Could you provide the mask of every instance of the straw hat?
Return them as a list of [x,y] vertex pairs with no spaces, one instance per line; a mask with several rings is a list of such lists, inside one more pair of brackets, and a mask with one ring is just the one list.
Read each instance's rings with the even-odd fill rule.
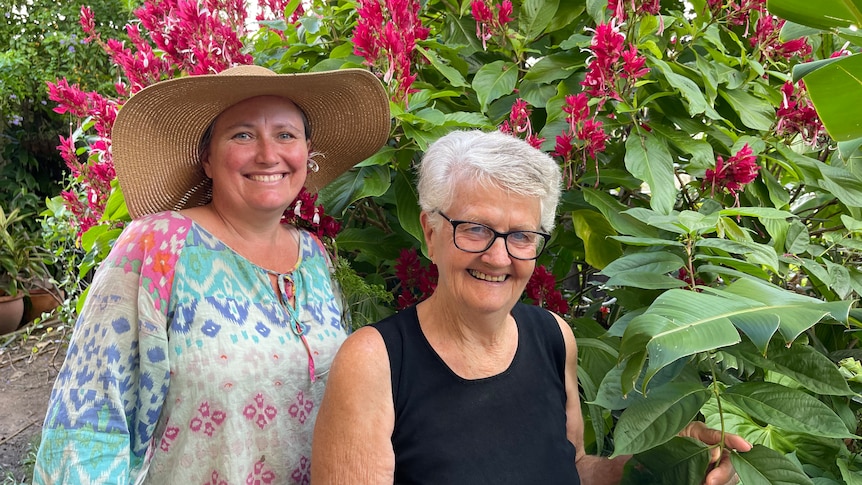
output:
[[112,129],[112,150],[114,164],[130,215],[134,218],[161,211],[181,209],[206,204],[211,198],[211,180],[206,177],[199,159],[198,149],[202,135],[217,115],[239,102],[256,96],[273,95],[288,98],[304,112],[311,128],[311,149],[324,155],[317,158],[319,172],[308,171],[305,187],[316,192],[339,175],[374,154],[388,139],[390,124],[389,100],[379,80],[371,73],[360,68],[297,74],[278,74],[261,66],[245,65],[228,69],[218,74],[193,76],[171,79],[147,87],[131,97],[119,111]]

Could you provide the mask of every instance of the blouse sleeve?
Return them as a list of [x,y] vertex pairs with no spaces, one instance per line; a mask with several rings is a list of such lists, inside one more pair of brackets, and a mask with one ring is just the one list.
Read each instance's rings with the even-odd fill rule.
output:
[[34,472],[34,483],[93,484],[131,484],[146,467],[148,451],[167,391],[170,377],[167,347],[167,305],[173,280],[173,272],[181,245],[170,215],[134,221],[128,225],[95,275],[85,304],[78,318],[63,366],[56,380],[51,394]]

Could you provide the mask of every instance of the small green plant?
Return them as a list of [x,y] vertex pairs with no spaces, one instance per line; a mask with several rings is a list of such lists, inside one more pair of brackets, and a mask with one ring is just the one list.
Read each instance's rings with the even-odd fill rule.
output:
[[13,296],[33,285],[38,285],[50,278],[49,264],[53,263],[53,255],[43,247],[38,233],[34,234],[31,221],[38,215],[27,204],[7,210],[0,206],[0,292]]
[[27,450],[18,463],[20,467],[18,474],[13,470],[6,469],[5,467],[0,466],[0,485],[26,485],[32,482],[32,477],[36,460],[39,444],[41,437],[38,433],[28,442]]

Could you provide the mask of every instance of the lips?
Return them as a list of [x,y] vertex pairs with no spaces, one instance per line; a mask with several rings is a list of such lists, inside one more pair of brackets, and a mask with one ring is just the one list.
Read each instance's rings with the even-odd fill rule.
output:
[[480,280],[492,282],[502,282],[507,279],[508,275],[502,275],[494,276],[483,273],[476,270],[469,270],[468,272],[475,278]]

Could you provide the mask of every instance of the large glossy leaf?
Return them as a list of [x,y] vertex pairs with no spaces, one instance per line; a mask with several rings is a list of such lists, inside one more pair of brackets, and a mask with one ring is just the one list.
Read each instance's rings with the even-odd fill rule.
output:
[[826,356],[807,345],[794,345],[789,348],[782,346],[776,346],[770,353],[767,359],[756,353],[742,353],[745,357],[764,369],[773,371],[792,378],[806,389],[821,395],[852,396],[856,394],[849,387],[845,379],[838,370],[837,366]]
[[727,287],[726,291],[738,298],[746,298],[756,301],[765,306],[764,308],[780,317],[779,331],[788,343],[793,341],[803,332],[827,316],[841,322],[846,322],[849,316],[849,311],[852,301],[841,301],[827,302],[803,295],[754,279],[742,278]]
[[424,243],[424,238],[419,220],[420,209],[418,203],[418,198],[413,181],[408,178],[407,174],[401,171],[395,173],[394,185],[397,207],[397,214],[400,226],[404,229],[421,243]]
[[823,29],[837,28],[842,27],[846,28],[851,26],[862,27],[862,0],[818,0],[815,9],[810,0],[767,0],[767,8],[770,13],[798,24]]
[[346,172],[325,187],[320,192],[321,203],[333,214],[343,214],[350,204],[364,197],[375,197],[383,195],[388,189],[390,185],[390,173],[388,167],[378,166],[368,166]]
[[658,69],[672,87],[676,88],[687,102],[688,113],[692,116],[705,113],[711,118],[716,119],[722,118],[707,101],[700,88],[694,81],[683,75],[674,72],[670,65],[658,59],[650,58],[651,64],[658,68]]
[[761,445],[756,445],[747,453],[732,453],[731,458],[734,468],[739,475],[741,483],[748,484],[814,485],[810,478],[791,461],[778,452]]
[[752,129],[766,131],[770,129],[774,121],[775,108],[765,100],[754,96],[743,90],[730,90],[720,89],[718,93],[727,101],[737,114],[744,125]]
[[518,76],[518,69],[516,65],[510,62],[500,61],[495,61],[481,67],[474,77],[472,84],[483,112],[487,112],[488,107],[491,102],[503,96],[509,95],[514,91]]
[[672,382],[650,392],[646,399],[635,403],[628,407],[621,415],[614,431],[615,445],[614,456],[638,453],[655,447],[668,441],[679,433],[697,414],[699,410],[709,397],[709,391],[698,383]]
[[534,39],[543,33],[553,20],[559,6],[560,0],[524,0],[521,9],[521,13],[519,21],[520,30],[525,33],[528,41]]
[[662,251],[655,251],[653,252],[641,252],[628,254],[617,259],[602,269],[601,273],[610,277],[629,272],[648,272],[662,274],[670,273],[679,269],[684,265],[683,259],[678,255],[670,252]]
[[666,145],[652,133],[647,132],[643,133],[632,133],[626,141],[625,166],[635,176],[648,184],[651,191],[650,207],[660,214],[668,214],[672,211],[676,196],[673,177],[673,161]]
[[628,208],[607,193],[590,188],[583,188],[582,192],[585,201],[595,207],[603,214],[610,224],[618,233],[632,236],[651,237],[655,237],[659,234],[656,229],[635,218],[630,215],[622,213]]
[[[651,472],[651,483],[655,483],[679,485],[701,485],[709,465],[709,456],[708,447],[703,443],[694,439],[675,436],[667,443],[635,455],[634,459],[638,464]],[[639,485],[645,482],[640,481]]]
[[862,137],[862,126],[853,110],[848,110],[847,106],[858,106],[862,104],[862,53],[821,62],[812,66],[801,65],[794,68],[794,78],[803,78],[811,100],[827,131],[832,138],[842,142]]
[[802,391],[767,382],[755,382],[751,381],[735,385],[726,390],[721,396],[756,419],[787,431],[803,433],[830,438],[859,438],[850,432],[840,418],[827,406],[819,400]]
[[601,269],[622,255],[621,244],[609,237],[617,234],[605,218],[598,212],[590,210],[578,210],[571,213],[572,222],[576,234],[583,241],[587,263],[596,268]]
[[466,82],[463,76],[458,70],[451,66],[435,51],[425,49],[419,46],[416,46],[416,50],[425,57],[437,71],[445,77],[453,87],[466,87],[470,84]]
[[383,259],[391,257],[394,254],[398,254],[400,242],[391,238],[387,238],[383,231],[378,228],[369,227],[360,229],[356,228],[346,228],[341,231],[336,239],[339,250],[347,252],[357,251],[367,256]]
[[737,329],[749,332],[762,343],[761,327],[773,328],[778,318],[778,331],[790,343],[802,332],[828,315],[841,321],[846,320],[851,302],[825,302],[785,290],[754,279],[743,278],[731,284],[725,289],[703,288],[703,292],[673,289],[661,294],[644,313],[632,319],[625,331],[620,350],[620,359],[637,354],[645,348],[648,354],[648,367],[644,384],[663,367],[676,360],[701,352],[735,344],[740,341]]
[[827,165],[813,158],[798,154],[780,144],[775,146],[781,154],[803,172],[803,175],[809,183],[813,183],[831,193],[848,206],[862,207],[862,180],[850,172],[840,167]]
[[727,239],[711,238],[697,240],[695,248],[709,248],[716,249],[730,253],[744,255],[749,262],[763,265],[773,271],[777,271],[779,263],[777,253],[773,247],[763,244],[753,242],[741,241],[732,241]]

